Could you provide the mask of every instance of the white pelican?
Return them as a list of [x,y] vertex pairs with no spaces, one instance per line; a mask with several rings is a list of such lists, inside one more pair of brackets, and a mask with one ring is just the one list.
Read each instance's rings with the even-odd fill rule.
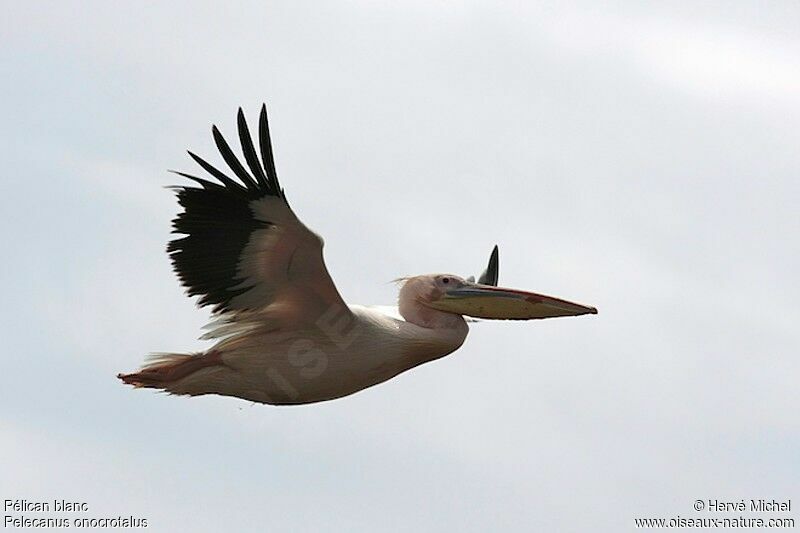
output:
[[460,348],[469,330],[464,315],[488,319],[537,319],[598,313],[596,309],[544,295],[497,287],[498,255],[496,246],[487,269],[477,282],[450,274],[432,274],[403,278],[396,309],[345,304],[323,263],[323,240],[303,224],[292,211],[276,175],[265,105],[259,117],[259,160],[241,107],[238,113],[238,131],[247,171],[214,125],[211,130],[218,149],[238,182],[190,151],[189,155],[217,182],[176,171],[198,185],[173,187],[183,210],[173,222],[173,232],[184,236],[171,241],[167,247],[174,269],[190,296],[199,295],[199,306],[212,305],[215,319],[203,339],[217,339],[208,351],[190,354],[155,354],[138,372],[117,375],[124,383],[184,395],[220,394],[268,404],[304,404],[343,397],[387,380],[418,365],[438,359]]

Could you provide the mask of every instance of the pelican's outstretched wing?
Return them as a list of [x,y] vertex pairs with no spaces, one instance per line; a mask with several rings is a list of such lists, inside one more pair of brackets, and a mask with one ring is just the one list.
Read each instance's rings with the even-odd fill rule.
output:
[[242,149],[249,172],[235,155],[216,127],[212,127],[213,138],[222,156],[237,180],[228,176],[195,154],[188,153],[216,182],[180,172],[175,172],[196,182],[198,186],[175,186],[179,203],[184,209],[173,221],[173,232],[184,236],[171,241],[167,248],[175,270],[190,296],[200,295],[199,306],[212,305],[214,313],[258,310],[279,301],[288,305],[287,312],[314,320],[315,315],[333,306],[346,308],[325,266],[322,253],[323,241],[297,218],[289,206],[276,174],[269,132],[266,106],[262,106],[259,123],[259,159],[241,107],[238,112],[238,131]]

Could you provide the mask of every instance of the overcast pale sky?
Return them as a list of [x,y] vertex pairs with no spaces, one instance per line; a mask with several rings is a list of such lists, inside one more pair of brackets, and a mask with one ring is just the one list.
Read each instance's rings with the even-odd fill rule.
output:
[[[800,242],[800,6],[795,2],[615,2],[499,3],[346,1],[226,3],[13,2],[0,22],[2,206],[4,372],[0,392],[0,499],[86,501],[92,516],[146,516],[152,531],[632,531],[635,517],[704,517],[691,508],[696,499],[800,498],[800,359]],[[326,262],[345,299],[357,303],[394,303],[396,277],[428,272],[479,273],[493,244],[501,247],[501,283],[598,306],[598,316],[522,323],[479,322],[457,353],[342,400],[282,409],[221,397],[177,398],[122,386],[113,376],[136,368],[148,352],[201,350],[200,329],[210,316],[183,296],[164,249],[177,205],[165,186],[181,181],[165,169],[195,170],[185,148],[219,162],[210,134],[211,122],[232,135],[239,104],[254,118],[262,100],[269,104],[278,172],[297,215],[326,238]]]

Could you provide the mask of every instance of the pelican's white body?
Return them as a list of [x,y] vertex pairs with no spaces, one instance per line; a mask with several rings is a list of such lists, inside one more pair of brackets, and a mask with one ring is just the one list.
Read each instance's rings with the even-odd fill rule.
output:
[[223,364],[203,368],[171,384],[167,390],[177,394],[195,395],[212,393],[239,397],[257,402],[273,404],[303,404],[339,398],[385,381],[411,368],[447,355],[462,345],[468,332],[468,326],[462,317],[454,315],[447,327],[425,328],[402,319],[395,308],[370,307],[350,305],[351,318],[344,328],[337,328],[337,321],[321,322],[302,329],[286,330],[279,327],[268,332],[261,323],[238,320],[234,329],[217,328],[224,337],[211,351],[220,353]]

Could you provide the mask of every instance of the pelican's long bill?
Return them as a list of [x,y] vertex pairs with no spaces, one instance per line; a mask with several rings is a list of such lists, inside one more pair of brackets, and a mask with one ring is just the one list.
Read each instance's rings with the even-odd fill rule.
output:
[[485,319],[500,319],[523,320],[590,314],[597,314],[597,308],[587,306],[540,294],[518,290],[473,283],[468,283],[462,286],[447,290],[440,299],[426,304],[435,309]]

